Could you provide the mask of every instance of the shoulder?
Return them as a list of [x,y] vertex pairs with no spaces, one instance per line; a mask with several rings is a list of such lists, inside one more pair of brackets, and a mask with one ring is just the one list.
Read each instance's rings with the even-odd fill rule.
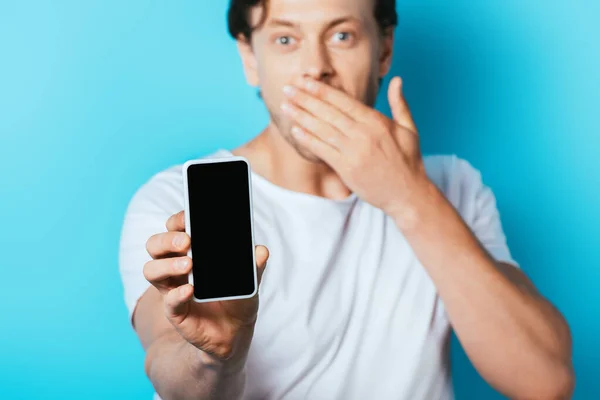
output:
[[126,207],[121,233],[121,243],[122,249],[132,249],[136,247],[143,249],[142,245],[152,235],[164,231],[167,219],[172,215],[182,210],[184,206],[181,165],[174,165],[155,174],[137,188]]
[[519,264],[514,260],[508,247],[494,193],[491,188],[487,186],[482,178],[482,173],[468,161],[460,158],[455,155],[449,156],[438,156],[428,157],[424,160],[427,172],[430,178],[443,193],[449,201],[455,208],[488,252],[497,260],[519,268]]
[[470,186],[478,184],[481,179],[481,175],[480,171],[464,158],[461,158],[455,154],[450,154],[446,155],[425,155],[423,159],[426,171],[430,179],[445,193],[450,193],[458,186]]
[[427,174],[430,180],[434,183],[465,219],[470,219],[476,211],[482,198],[482,195],[493,195],[490,189],[483,183],[481,172],[473,165],[469,161],[454,154],[447,155],[430,155],[424,156],[424,163]]
[[141,209],[170,212],[183,206],[183,189],[182,164],[176,164],[156,173],[152,176],[137,189],[130,202],[128,209]]

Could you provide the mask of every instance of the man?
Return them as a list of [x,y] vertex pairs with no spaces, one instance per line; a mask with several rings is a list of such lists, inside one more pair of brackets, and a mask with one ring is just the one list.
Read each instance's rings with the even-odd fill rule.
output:
[[259,293],[253,299],[206,303],[192,302],[192,286],[186,282],[192,261],[185,256],[191,240],[184,232],[181,164],[160,172],[138,190],[128,208],[122,233],[120,264],[130,316],[146,353],[146,372],[160,397],[167,399],[452,399],[447,342],[452,327],[477,371],[497,390],[514,399],[568,399],[574,387],[569,328],[557,310],[539,294],[509,254],[493,194],[474,167],[455,156],[420,156],[418,133],[402,93],[402,81],[394,76],[387,91],[393,118],[389,118],[372,109],[381,81],[390,67],[396,21],[395,0],[231,0],[228,29],[237,42],[248,84],[258,87],[271,118],[266,128],[250,142],[232,151],[221,149],[212,157],[245,156],[252,165],[255,227],[257,246]]

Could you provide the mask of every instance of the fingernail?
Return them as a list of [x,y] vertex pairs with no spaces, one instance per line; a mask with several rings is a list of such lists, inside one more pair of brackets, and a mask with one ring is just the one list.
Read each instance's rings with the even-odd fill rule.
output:
[[293,87],[289,85],[287,85],[283,87],[283,91],[286,95],[291,97],[292,96],[296,93],[296,89]]
[[188,259],[186,258],[181,258],[176,261],[175,265],[177,269],[182,271],[185,270],[188,265]]
[[187,287],[185,286],[183,286],[179,288],[179,293],[181,298],[185,298],[187,294]]
[[317,86],[316,82],[313,81],[309,79],[306,79],[304,84],[306,89],[309,91],[313,92],[316,91]]
[[293,135],[300,137],[304,137],[305,135],[304,131],[300,128],[296,126],[293,126],[291,130]]
[[177,248],[181,248],[184,246],[185,240],[185,235],[183,234],[177,234],[173,240],[173,245]]
[[289,103],[284,102],[281,104],[281,108],[284,112],[289,113],[292,111],[291,107]]

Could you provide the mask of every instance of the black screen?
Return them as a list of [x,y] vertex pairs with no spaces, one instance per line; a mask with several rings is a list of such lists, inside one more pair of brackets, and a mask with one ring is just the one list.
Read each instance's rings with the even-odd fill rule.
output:
[[188,184],[190,231],[193,266],[194,294],[196,298],[203,299],[249,295],[254,292],[254,271],[252,239],[251,213],[248,164],[243,161],[232,161],[204,164],[194,164],[189,166],[187,172]]

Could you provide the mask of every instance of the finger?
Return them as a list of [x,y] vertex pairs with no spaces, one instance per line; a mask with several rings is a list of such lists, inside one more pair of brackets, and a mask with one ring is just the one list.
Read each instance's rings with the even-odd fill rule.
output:
[[327,143],[326,143],[314,134],[298,126],[294,126],[292,129],[292,133],[299,144],[301,144],[319,158],[329,165],[336,169],[342,156],[342,153]]
[[166,223],[166,227],[168,231],[185,231],[185,217],[184,210],[170,216]]
[[146,263],[143,270],[144,277],[163,294],[168,291],[188,281],[186,280],[192,266],[192,258],[185,256],[182,257],[153,260]]
[[255,249],[256,262],[257,272],[258,284],[260,285],[267,263],[270,254],[268,250],[265,246],[259,245]]
[[394,77],[390,82],[388,89],[388,99],[394,121],[400,125],[416,133],[416,127],[405,98],[402,91],[402,81],[400,77]]
[[324,83],[307,77],[302,80],[301,87],[308,92],[327,103],[335,107],[349,117],[357,121],[363,122],[373,117],[374,110],[344,92]]
[[284,93],[290,101],[322,121],[332,126],[344,135],[348,136],[356,122],[349,116],[342,112],[342,111],[317,97],[307,92],[290,85],[283,87]]
[[164,300],[164,309],[166,317],[175,324],[181,324],[188,314],[190,309],[190,304],[193,294],[193,288],[191,284],[186,284],[173,289],[166,293]]
[[190,237],[184,232],[177,232],[174,231],[170,232],[165,232],[156,234],[150,237],[146,243],[146,249],[148,253],[152,258],[156,259],[171,255],[182,255],[187,253],[190,245]]
[[313,134],[336,150],[342,150],[344,142],[348,139],[341,132],[326,122],[316,117],[305,110],[289,102],[285,101],[281,104],[281,109],[298,125]]

